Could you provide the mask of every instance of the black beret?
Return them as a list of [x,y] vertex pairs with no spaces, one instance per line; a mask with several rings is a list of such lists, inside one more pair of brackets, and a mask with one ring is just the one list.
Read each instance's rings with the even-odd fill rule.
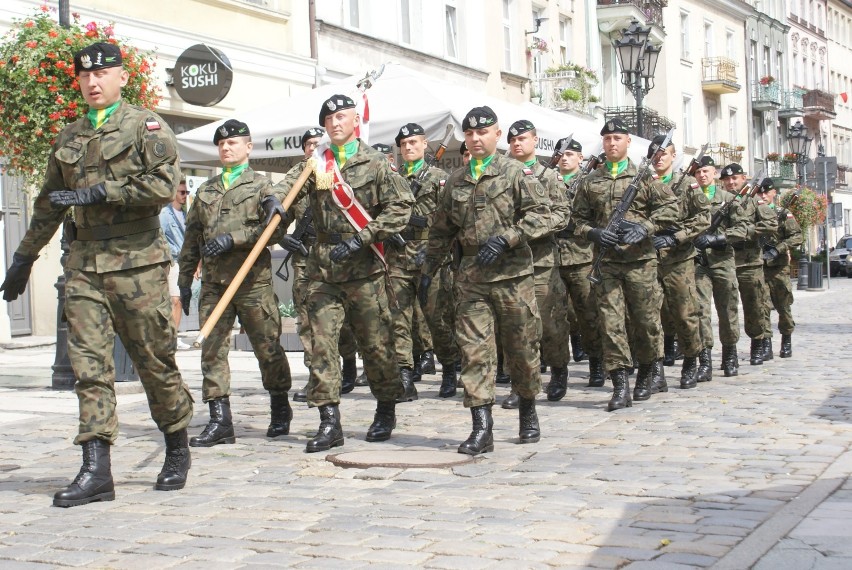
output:
[[466,142],[463,141],[461,144],[459,151],[460,155],[464,155],[465,152],[467,152]]
[[716,164],[712,156],[708,155],[704,155],[706,156],[703,156],[700,162],[700,167],[711,166],[716,166]]
[[308,128],[302,136],[301,143],[301,147],[304,151],[307,141],[313,138],[321,137],[324,133],[323,129],[317,128]]
[[625,134],[629,134],[629,132],[626,125],[622,119],[618,117],[614,117],[606,122],[600,133],[601,136],[608,134],[619,133]]
[[497,123],[497,117],[493,110],[487,106],[486,106],[472,108],[464,118],[462,126],[464,130],[488,127]]
[[[567,150],[578,152],[582,152],[582,145],[575,139],[571,138],[570,142],[568,142]],[[563,144],[567,141],[567,137],[560,139],[556,142],[556,147],[557,149],[561,148]]]
[[99,42],[90,45],[80,50],[74,54],[74,67],[75,75],[79,75],[80,71],[91,71],[113,67],[117,67],[122,65],[122,59],[121,52],[118,46],[107,42]]
[[507,136],[507,142],[511,142],[513,138],[521,134],[534,130],[535,126],[531,122],[527,120],[518,120],[511,125],[508,131]]
[[720,176],[720,180],[731,176],[736,175],[744,174],[744,171],[740,164],[736,163],[731,163],[724,168]]
[[[664,141],[667,135],[656,135],[650,142],[648,150],[647,157],[650,158],[654,155]],[[674,147],[674,143],[670,140],[667,146]]]
[[250,132],[248,127],[245,123],[233,119],[229,119],[216,129],[213,140],[213,144],[218,146],[218,142],[221,140],[237,137],[250,136]]
[[372,145],[372,149],[373,148],[383,154],[391,154],[392,152],[392,147],[389,145],[381,143],[377,143]]
[[324,126],[324,120],[326,116],[339,110],[354,108],[356,107],[354,100],[346,95],[337,94],[332,96],[325,101],[322,106],[319,115],[319,124]]
[[419,124],[413,123],[408,123],[401,128],[395,139],[396,146],[399,147],[402,140],[409,137],[417,135],[425,135],[425,131]]
[[770,190],[777,189],[776,188],[772,179],[767,177],[762,181],[760,189],[760,192],[765,192]]

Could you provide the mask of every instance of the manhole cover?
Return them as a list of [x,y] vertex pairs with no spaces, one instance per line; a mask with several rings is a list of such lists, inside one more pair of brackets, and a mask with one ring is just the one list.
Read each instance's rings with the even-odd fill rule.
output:
[[473,460],[472,456],[462,454],[430,450],[387,450],[385,451],[361,451],[341,453],[327,456],[326,459],[338,467],[355,468],[386,467],[403,468],[417,467],[438,468],[450,467],[467,463]]

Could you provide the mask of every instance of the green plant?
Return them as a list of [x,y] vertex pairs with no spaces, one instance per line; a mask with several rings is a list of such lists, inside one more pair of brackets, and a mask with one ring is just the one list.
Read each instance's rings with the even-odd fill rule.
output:
[[824,222],[826,217],[827,207],[827,199],[825,195],[818,194],[808,187],[799,187],[796,192],[791,191],[786,193],[781,197],[780,202],[781,206],[790,210],[798,223],[804,231],[813,226]]
[[152,109],[159,103],[158,89],[155,85],[151,55],[115,38],[112,24],[106,25],[90,22],[81,28],[78,14],[73,14],[74,23],[68,28],[60,27],[50,14],[51,9],[44,5],[37,9],[33,16],[14,21],[11,29],[0,41],[0,141],[0,156],[6,159],[6,170],[23,177],[30,186],[40,187],[51,147],[64,125],[86,114],[86,104],[80,92],[74,71],[73,53],[96,41],[110,42],[121,47],[124,68],[128,71],[129,81],[122,91],[123,101]]
[[289,303],[281,303],[278,305],[279,315],[283,318],[296,318],[296,310],[294,304],[292,300],[290,300]]
[[768,153],[765,158],[766,161],[771,162],[777,162],[780,158],[780,154],[776,152],[771,152],[773,153]]
[[595,103],[600,102],[600,98],[594,95],[590,95],[588,98],[588,102],[593,103]]
[[572,88],[566,88],[561,93],[561,98],[565,101],[571,101],[576,102],[582,100],[582,95],[580,91]]

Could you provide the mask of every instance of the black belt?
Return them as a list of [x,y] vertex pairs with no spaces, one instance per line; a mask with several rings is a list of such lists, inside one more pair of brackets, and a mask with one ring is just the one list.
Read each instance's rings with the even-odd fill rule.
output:
[[357,235],[355,232],[327,233],[318,231],[316,235],[316,243],[327,244],[339,244],[344,240]]
[[424,240],[428,239],[429,232],[428,229],[416,229],[409,227],[400,232],[400,235],[406,240],[412,241],[417,240]]
[[152,217],[116,224],[92,227],[90,228],[77,228],[76,240],[87,241],[104,240],[127,236],[161,228],[159,216],[152,216]]

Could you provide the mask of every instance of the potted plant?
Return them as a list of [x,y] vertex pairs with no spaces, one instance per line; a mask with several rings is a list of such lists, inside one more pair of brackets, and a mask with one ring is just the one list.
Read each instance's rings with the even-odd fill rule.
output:
[[581,100],[582,96],[581,92],[576,89],[568,88],[561,91],[561,98],[565,101],[577,102]]
[[541,53],[547,53],[549,50],[547,42],[541,38],[533,37],[531,44],[527,48],[527,53],[532,53],[532,51],[537,51]]
[[793,163],[797,162],[798,156],[796,153],[785,153],[782,158],[782,162],[789,163]]
[[768,162],[778,162],[780,158],[780,154],[776,152],[771,152],[773,153],[768,153],[764,159]]
[[760,85],[766,86],[771,85],[775,80],[774,76],[768,75],[767,76],[761,77],[759,81]]

